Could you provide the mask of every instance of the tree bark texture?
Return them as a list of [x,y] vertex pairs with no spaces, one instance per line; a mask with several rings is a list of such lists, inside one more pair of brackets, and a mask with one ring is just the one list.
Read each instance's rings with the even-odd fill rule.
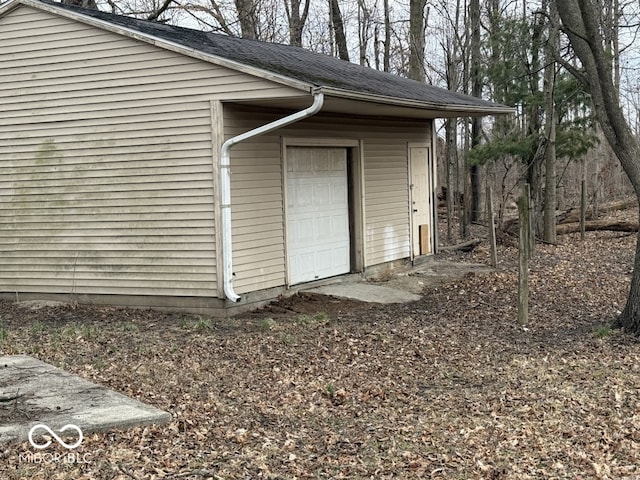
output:
[[410,0],[409,45],[410,48],[408,77],[414,80],[421,81],[425,80],[424,58],[425,50],[425,24],[424,15],[426,4],[426,0]]
[[519,226],[519,258],[518,281],[518,323],[525,326],[528,322],[528,299],[529,295],[528,272],[528,264],[530,256],[529,247],[529,236],[531,235],[530,212],[530,192],[528,188],[525,188],[522,195],[518,198]]
[[330,12],[334,35],[339,58],[346,61],[350,61],[349,56],[344,26],[342,14],[339,5],[338,0],[330,0]]
[[[481,50],[481,39],[480,4],[479,0],[471,0],[469,8],[470,12],[471,34],[471,69],[472,95],[479,98],[482,96]],[[469,166],[469,171],[471,183],[471,193],[470,220],[473,222],[479,221],[481,216],[480,195],[481,183],[480,166],[475,164]],[[482,132],[482,121],[481,117],[475,117],[472,119],[471,140],[471,148],[480,145]]]
[[[599,10],[593,0],[562,0],[557,6],[564,30],[576,55],[580,60],[584,71],[577,70],[571,65],[566,65],[586,87],[591,95],[595,114],[607,140],[616,154],[634,189],[638,202],[640,206],[640,164],[637,160],[640,156],[640,144],[633,134],[624,114],[619,102],[618,90],[615,86],[611,59],[604,46],[599,21]],[[640,242],[637,242],[634,263],[634,269],[626,305],[615,324],[636,335],[640,335]]]
[[242,38],[251,39],[258,39],[258,32],[256,18],[256,7],[255,0],[235,0],[239,23],[241,28],[241,34]]
[[302,35],[309,11],[310,4],[310,0],[306,0],[302,8],[302,0],[291,0],[288,2],[285,0],[285,10],[287,14],[289,25],[289,43],[294,46],[302,47]]
[[556,71],[556,64],[553,60],[558,54],[559,19],[555,5],[555,0],[551,0],[548,5],[551,21],[546,49],[546,63],[544,75],[544,82],[545,116],[546,120],[545,129],[545,139],[546,143],[545,154],[545,178],[543,224],[543,240],[548,243],[555,244],[557,240],[556,235],[556,210],[557,206],[556,189],[556,128],[557,120],[555,112],[554,96]]
[[92,9],[96,9],[97,11],[97,5],[95,0],[62,0],[62,3],[68,5],[75,6]]
[[583,227],[585,231],[605,231],[628,232],[638,232],[638,223],[621,221],[614,221],[603,219],[605,220],[599,220],[585,221],[584,224],[577,222],[562,224],[557,226],[557,234],[561,235],[582,232]]

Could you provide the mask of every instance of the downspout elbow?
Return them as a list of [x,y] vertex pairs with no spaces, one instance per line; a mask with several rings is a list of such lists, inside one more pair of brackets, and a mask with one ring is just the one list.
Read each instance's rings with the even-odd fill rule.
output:
[[223,289],[225,297],[233,302],[237,302],[242,298],[235,291],[233,283],[233,247],[231,227],[231,200],[230,177],[230,150],[234,145],[259,135],[265,134],[318,113],[324,105],[324,93],[315,92],[313,104],[305,109],[270,123],[231,138],[224,142],[221,148],[220,161],[221,224],[220,228],[222,232],[221,238],[223,263]]

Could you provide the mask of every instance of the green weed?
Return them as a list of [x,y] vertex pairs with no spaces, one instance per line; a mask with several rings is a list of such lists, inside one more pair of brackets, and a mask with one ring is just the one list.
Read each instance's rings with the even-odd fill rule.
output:
[[604,338],[608,337],[612,334],[612,330],[610,326],[608,325],[600,325],[594,332],[594,336],[598,337],[599,338]]
[[307,326],[319,325],[328,323],[330,318],[325,312],[318,312],[312,315],[304,314],[300,314],[296,316],[294,320],[296,324]]
[[212,329],[213,325],[212,319],[210,318],[200,316],[195,319],[187,318],[180,320],[180,327],[184,329],[200,331]]
[[45,333],[50,328],[43,322],[39,321],[31,325],[29,329],[32,335],[40,335]]
[[76,323],[72,323],[67,325],[61,330],[60,335],[63,338],[71,339],[74,338],[81,338],[89,340],[98,337],[99,331],[97,327],[89,324],[82,323],[80,324]]
[[263,318],[265,319],[261,319],[259,323],[259,327],[263,330],[271,330],[275,328],[276,324],[275,320],[271,318]]

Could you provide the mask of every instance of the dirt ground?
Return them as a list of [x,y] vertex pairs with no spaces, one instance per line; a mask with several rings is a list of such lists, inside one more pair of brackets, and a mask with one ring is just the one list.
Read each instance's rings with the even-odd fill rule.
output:
[[[260,479],[377,479],[394,478],[471,479],[640,479],[640,344],[637,339],[607,326],[624,306],[633,260],[635,235],[595,231],[582,243],[576,235],[561,236],[559,246],[539,245],[531,265],[530,323],[524,328],[516,324],[517,252],[513,246],[500,246],[498,271],[474,270],[436,284],[403,278],[425,294],[420,301],[398,305],[367,304],[304,293],[235,319],[222,319],[174,313],[57,304],[34,309],[8,302],[0,303],[0,354],[28,354],[170,412],[174,419],[167,425],[87,435],[77,452],[84,461],[26,461],[29,444],[0,444],[0,479]],[[446,261],[488,264],[489,249],[483,244],[472,252],[443,255]],[[0,402],[3,422],[14,404]],[[637,216],[637,211],[616,214]]]

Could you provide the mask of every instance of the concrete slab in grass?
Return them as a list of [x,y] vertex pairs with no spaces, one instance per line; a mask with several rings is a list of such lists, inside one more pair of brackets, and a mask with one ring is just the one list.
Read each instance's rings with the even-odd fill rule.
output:
[[70,424],[78,426],[84,434],[116,428],[123,429],[141,425],[166,423],[171,419],[171,415],[163,411],[84,379],[31,357],[24,355],[0,356],[0,442],[27,440],[29,431],[34,425],[43,424],[56,431],[65,425]]

